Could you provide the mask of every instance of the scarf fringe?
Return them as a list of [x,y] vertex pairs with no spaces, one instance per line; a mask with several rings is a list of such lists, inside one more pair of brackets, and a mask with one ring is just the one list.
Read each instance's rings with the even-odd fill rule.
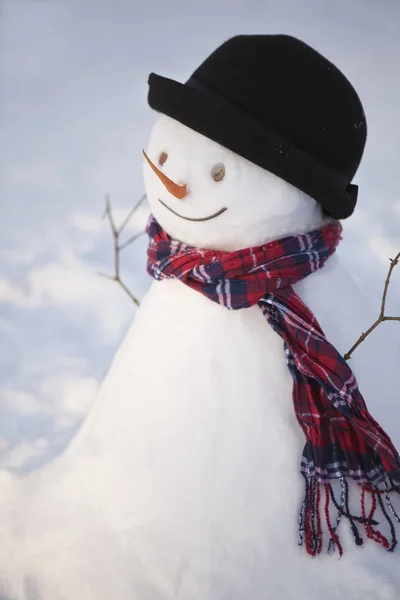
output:
[[[305,493],[299,516],[298,526],[299,538],[299,545],[305,545],[306,552],[313,557],[321,553],[323,545],[321,511],[325,519],[325,523],[330,535],[327,548],[327,553],[332,556],[337,548],[340,559],[343,554],[343,549],[337,531],[342,518],[347,519],[356,545],[361,547],[364,542],[356,523],[364,527],[366,537],[379,544],[389,552],[393,552],[398,544],[394,520],[400,523],[400,517],[393,505],[390,495],[393,491],[400,496],[400,488],[396,486],[391,478],[383,482],[384,489],[380,489],[376,486],[360,484],[361,492],[360,498],[361,516],[352,515],[349,508],[349,485],[346,477],[340,477],[340,500],[336,498],[332,485],[328,482],[321,483],[314,477],[307,476],[303,473],[305,481]],[[374,518],[378,506],[390,529],[390,542],[376,527],[380,524]],[[332,506],[337,512],[336,519],[332,525],[330,510]],[[366,493],[370,498],[371,506],[368,516],[366,508]],[[326,495],[321,508],[321,490],[323,486]]]

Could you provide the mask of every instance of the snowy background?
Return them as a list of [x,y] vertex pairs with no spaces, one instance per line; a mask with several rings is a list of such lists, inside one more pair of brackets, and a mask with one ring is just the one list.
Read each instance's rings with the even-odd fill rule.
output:
[[[356,181],[360,186],[359,205],[354,216],[346,222],[341,252],[357,281],[367,290],[378,311],[389,258],[400,250],[400,3],[396,0],[234,0],[170,1],[106,0],[3,0],[0,4],[0,133],[0,467],[31,469],[47,461],[65,446],[90,408],[115,351],[134,314],[134,305],[117,285],[96,275],[98,270],[112,273],[112,238],[107,223],[101,219],[106,192],[110,194],[117,222],[122,220],[143,193],[141,147],[145,147],[154,117],[146,102],[148,73],[152,71],[184,81],[206,56],[225,39],[237,33],[290,33],[308,42],[340,67],[359,91],[367,116],[369,131],[366,153]],[[141,299],[150,283],[145,271],[146,238],[142,238],[122,256],[126,282]],[[388,301],[388,314],[400,314],[400,267],[394,273]],[[125,234],[130,235],[145,225],[146,210],[136,216]],[[400,323],[383,324],[398,330],[400,348]]]

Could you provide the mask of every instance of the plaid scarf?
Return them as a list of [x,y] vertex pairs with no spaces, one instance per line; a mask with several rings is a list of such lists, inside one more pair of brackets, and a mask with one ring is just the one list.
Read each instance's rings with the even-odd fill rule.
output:
[[[321,552],[322,544],[321,507],[329,534],[328,553],[343,552],[337,531],[341,518],[347,518],[357,546],[363,543],[357,524],[363,525],[367,537],[392,552],[397,543],[394,521],[400,522],[400,517],[392,504],[391,492],[400,493],[400,458],[389,437],[368,412],[354,375],[348,364],[326,338],[314,315],[293,290],[294,284],[322,267],[335,250],[341,238],[342,226],[337,220],[307,234],[288,237],[257,247],[228,252],[199,249],[171,239],[151,215],[147,229],[149,238],[147,271],[154,279],[175,278],[231,311],[257,304],[268,322],[283,340],[286,360],[293,379],[293,402],[297,419],[305,435],[306,441],[301,462],[301,472],[305,481],[305,495],[299,517],[299,542],[312,557]],[[348,476],[359,485],[361,516],[350,514]],[[387,522],[390,538],[376,529],[377,523],[373,517],[378,506]],[[365,508],[367,494],[371,504],[368,515]],[[330,519],[332,510],[337,511],[335,520]]]

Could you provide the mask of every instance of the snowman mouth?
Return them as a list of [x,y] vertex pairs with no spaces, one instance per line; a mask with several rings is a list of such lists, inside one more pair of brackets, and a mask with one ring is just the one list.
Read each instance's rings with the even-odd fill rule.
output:
[[159,202],[167,209],[175,215],[185,220],[197,222],[207,221],[215,218],[219,216],[224,213],[227,209],[227,207],[224,207],[215,213],[211,215],[204,217],[196,217],[198,218],[191,217],[187,217],[178,213],[171,208],[161,200],[159,198]]

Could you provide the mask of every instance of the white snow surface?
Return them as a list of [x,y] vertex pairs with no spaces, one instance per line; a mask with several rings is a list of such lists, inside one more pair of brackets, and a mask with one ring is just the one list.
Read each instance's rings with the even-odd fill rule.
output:
[[[312,560],[297,543],[297,518],[304,490],[299,465],[304,439],[292,409],[292,380],[285,363],[281,339],[267,324],[258,307],[229,312],[176,281],[154,282],[115,357],[87,419],[65,452],[43,469],[21,477],[0,471],[0,592],[11,600],[173,600],[197,600],[350,599],[395,600],[400,594],[399,553],[389,554],[369,541],[362,550],[354,545],[347,523],[342,521],[340,531],[345,553],[341,560],[323,554]],[[169,178],[188,181],[190,193],[182,202],[171,196],[148,167],[144,167],[147,193],[152,210],[164,227],[173,235],[186,242],[231,249],[319,226],[323,219],[315,202],[279,179],[167,118],[158,119],[147,152],[155,162],[158,152],[168,150],[171,163],[164,166]],[[323,269],[296,285],[296,290],[313,311],[329,339],[343,353],[374,318],[368,302],[341,264],[339,251]],[[397,348],[388,328],[376,332],[375,344],[362,346],[350,361],[371,412],[400,447],[400,413],[392,410],[398,405]],[[202,216],[222,204],[228,207],[224,219],[199,224],[180,220],[158,204],[161,193],[164,201],[188,216]],[[216,161],[226,163],[226,181],[210,184],[210,170]],[[358,491],[352,488],[352,510],[359,515]]]

